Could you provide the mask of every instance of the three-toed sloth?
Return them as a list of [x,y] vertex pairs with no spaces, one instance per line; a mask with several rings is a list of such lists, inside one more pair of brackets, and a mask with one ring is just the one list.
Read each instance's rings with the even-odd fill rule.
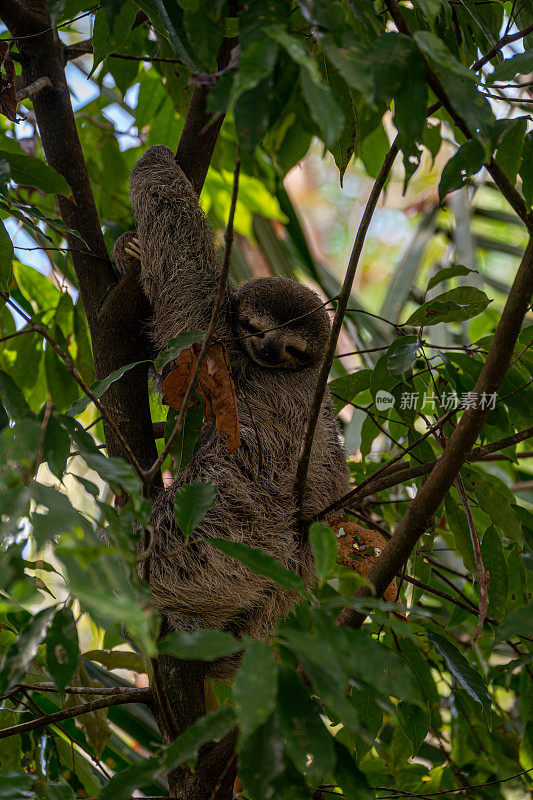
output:
[[[294,596],[203,541],[217,536],[264,550],[286,567],[297,571],[309,585],[314,579],[314,563],[309,545],[301,542],[294,489],[297,464],[309,409],[330,329],[329,318],[319,297],[309,288],[281,276],[252,280],[235,291],[228,287],[214,336],[226,344],[236,391],[241,445],[231,454],[213,424],[206,426],[198,452],[170,487],[160,492],[153,505],[152,524],[157,533],[148,576],[153,600],[172,628],[191,631],[204,626],[264,639],[271,634],[279,617],[294,604]],[[181,331],[207,329],[215,300],[221,267],[212,232],[192,187],[166,146],[148,148],[131,172],[130,191],[140,245],[142,286],[153,306],[150,335],[158,350]],[[315,433],[303,499],[303,517],[309,521],[348,490],[348,469],[329,395],[323,401]],[[174,495],[179,486],[194,481],[210,481],[217,486],[216,501],[186,544],[174,517]],[[115,245],[115,259],[124,270],[129,232]]]

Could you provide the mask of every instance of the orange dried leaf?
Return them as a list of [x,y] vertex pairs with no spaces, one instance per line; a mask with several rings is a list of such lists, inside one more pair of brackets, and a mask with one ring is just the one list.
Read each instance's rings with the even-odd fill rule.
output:
[[[207,419],[214,413],[218,432],[225,442],[230,452],[234,451],[241,443],[235,390],[226,349],[222,343],[217,343],[209,347],[201,367],[196,391],[198,395],[206,399]],[[163,402],[179,411],[182,405],[196,365],[201,346],[196,344],[180,353],[176,361],[176,368],[168,375],[163,384]]]
[[[378,531],[365,529],[353,521],[344,519],[340,517],[330,517],[327,522],[338,538],[338,562],[366,577],[376,560],[387,543],[386,539]],[[383,598],[389,602],[396,602],[398,589],[396,579],[393,580],[387,588]]]

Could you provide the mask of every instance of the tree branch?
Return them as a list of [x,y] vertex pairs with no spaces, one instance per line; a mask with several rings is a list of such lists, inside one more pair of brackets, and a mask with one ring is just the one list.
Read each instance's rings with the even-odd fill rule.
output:
[[0,740],[12,736],[57,723],[63,720],[75,717],[101,709],[123,704],[132,703],[143,703],[148,704],[152,700],[153,694],[151,689],[147,688],[140,688],[135,690],[131,690],[126,698],[123,693],[108,696],[104,698],[79,705],[37,718],[33,720],[0,730]]
[[[365,498],[380,491],[391,488],[397,485],[406,483],[416,478],[430,473],[436,464],[436,460],[405,469],[397,470],[391,475],[387,475],[378,480],[374,481],[375,473],[369,483],[362,483],[350,493],[349,498],[351,502],[355,500],[357,505]],[[466,460],[472,462],[487,460],[493,460],[492,454],[533,437],[533,427],[531,427],[484,446],[473,449],[471,453]],[[321,516],[333,509],[328,508],[325,512],[321,512]],[[526,454],[518,453],[516,457],[525,456]],[[348,500],[347,495],[342,501]],[[525,457],[531,457],[531,452]],[[388,462],[387,467],[393,463]]]
[[[490,412],[489,408],[468,408],[463,415],[436,464],[415,498],[409,505],[394,534],[376,561],[367,577],[375,588],[376,593],[380,596],[398,571],[402,569],[418,540],[428,527],[437,509],[452,485],[482,429]],[[530,239],[510,292],[484,365],[474,388],[477,395],[497,393],[502,384],[511,360],[524,317],[528,308],[533,289],[533,243]],[[359,628],[364,620],[363,615],[346,608],[339,617],[339,623]],[[369,592],[363,589],[357,596],[368,596]]]

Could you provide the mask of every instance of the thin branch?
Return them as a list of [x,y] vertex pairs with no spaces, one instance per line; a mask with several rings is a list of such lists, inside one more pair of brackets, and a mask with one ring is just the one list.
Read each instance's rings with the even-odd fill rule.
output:
[[[478,617],[480,612],[474,605],[470,605],[455,597],[441,590],[435,588],[411,576],[405,574],[402,576],[404,581],[424,590],[424,592],[437,596],[461,608],[474,616]],[[485,619],[492,624],[496,626],[500,624],[497,620],[489,616],[485,616]]]
[[529,25],[513,34],[506,34],[481,58],[474,63],[471,68],[472,70],[477,71],[483,66],[494,58],[504,47],[513,42],[521,39],[533,32],[533,23]]
[[486,617],[489,603],[489,598],[488,591],[490,578],[489,574],[485,568],[482,557],[479,540],[463,481],[459,473],[454,482],[466,515],[473,551],[480,598],[478,624],[474,635],[473,642],[477,641],[481,633],[485,617]]
[[233,236],[233,226],[238,192],[240,165],[240,158],[237,157],[234,170],[232,195],[228,221],[225,234],[225,252],[218,285],[217,293],[210,321],[195,367],[192,377],[186,392],[174,427],[161,453],[152,466],[144,474],[144,479],[148,483],[155,477],[181,431],[188,406],[196,387],[202,365],[213,337],[215,329],[225,296],[228,277]]
[[298,504],[301,510],[315,430],[321,410],[328,379],[336,349],[338,339],[350,298],[353,282],[368,229],[380,195],[398,152],[397,139],[391,146],[385,158],[366,205],[356,236],[342,288],[340,292],[327,347],[317,380],[314,395],[311,402],[303,440],[299,456],[294,489]]
[[[483,783],[460,787],[454,789],[433,791],[428,793],[433,797],[459,793],[487,787],[507,782],[527,774],[533,770],[533,767],[531,767],[507,777]],[[428,795],[426,795],[400,790],[400,795],[415,798],[422,798]],[[387,791],[397,794],[399,790],[383,786],[375,786],[374,788],[380,791]],[[385,797],[383,800],[387,800]]]
[[149,703],[153,696],[152,690],[148,688],[139,688],[130,692],[126,697],[121,693],[108,696],[104,698],[68,708],[36,719],[0,730],[0,740],[9,737],[43,727],[54,724],[63,720],[75,717],[101,709],[128,703]]
[[[135,697],[140,689],[136,687],[88,687],[66,686],[62,691],[67,694],[114,696],[120,695],[126,699],[133,694]],[[44,682],[42,683],[32,684],[18,683],[14,690],[10,690],[11,694],[15,694],[18,690],[34,691],[52,693],[58,693],[59,691],[53,682]],[[152,691],[149,689],[147,690],[143,688],[143,691]]]
[[[388,471],[407,453],[411,451],[420,444],[456,413],[458,409],[450,409],[444,416],[439,419],[424,432],[417,440],[406,447],[404,451],[393,458],[365,479],[356,487],[321,511],[317,517],[323,518],[333,511],[344,506],[362,493],[363,489],[367,489],[374,481],[376,477]],[[427,464],[422,464],[409,471],[420,470],[420,474],[425,474],[429,470]],[[435,465],[438,462],[430,462]],[[389,488],[388,485],[383,488]],[[399,473],[394,476],[398,477]],[[404,482],[400,480],[399,483]]]

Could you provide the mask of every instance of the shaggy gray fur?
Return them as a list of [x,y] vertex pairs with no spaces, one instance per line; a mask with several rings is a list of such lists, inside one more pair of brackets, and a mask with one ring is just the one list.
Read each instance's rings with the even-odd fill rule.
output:
[[[307,414],[329,329],[329,320],[317,295],[301,285],[280,277],[249,282],[234,295],[229,288],[215,335],[227,343],[236,390],[242,446],[230,454],[213,425],[209,425],[200,449],[184,472],[153,503],[153,524],[159,535],[150,564],[150,586],[155,603],[174,628],[192,631],[200,627],[212,627],[260,638],[269,638],[280,615],[288,611],[296,598],[267,579],[251,574],[247,568],[200,540],[214,535],[263,549],[287,567],[298,571],[308,585],[314,579],[314,565],[309,545],[300,548],[293,491],[297,462]],[[207,329],[221,272],[213,235],[192,188],[167,147],[154,146],[143,155],[131,173],[130,194],[137,222],[142,256],[142,282],[153,307],[152,338],[159,349],[181,330]],[[329,397],[325,398],[315,434],[303,508],[307,520],[348,490],[348,471]],[[249,310],[255,305],[258,316],[279,323],[298,315],[313,309],[313,315],[280,330],[285,342],[291,334],[307,338],[313,363],[276,369],[257,364],[241,336],[239,305]],[[214,505],[185,546],[173,514],[174,493],[182,485],[195,480],[212,481],[219,491]],[[115,252],[120,255],[120,239]]]

